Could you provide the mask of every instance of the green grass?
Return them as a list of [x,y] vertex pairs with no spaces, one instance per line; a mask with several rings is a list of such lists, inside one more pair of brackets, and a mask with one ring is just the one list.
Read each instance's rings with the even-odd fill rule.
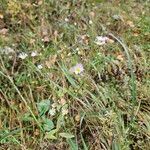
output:
[[[127,150],[134,149],[149,150],[150,142],[150,104],[149,100],[150,82],[149,69],[150,65],[149,58],[149,25],[149,5],[148,1],[115,1],[111,2],[107,1],[86,0],[76,1],[78,0],[70,1],[64,0],[60,1],[48,0],[39,1],[0,0],[0,149],[17,149],[30,150],[34,149],[93,150],[108,149],[117,150]],[[96,36],[106,36],[114,41],[101,46],[94,43]],[[78,63],[83,63],[84,70],[81,75],[77,75],[69,71],[71,67]],[[15,52],[8,54],[2,51],[8,47],[12,48]],[[24,59],[19,58],[20,52],[24,52],[29,55]],[[31,57],[32,51],[37,51],[39,56]],[[37,68],[42,63],[43,69]],[[9,30],[4,34],[4,28]],[[89,21],[93,21],[91,25]]]

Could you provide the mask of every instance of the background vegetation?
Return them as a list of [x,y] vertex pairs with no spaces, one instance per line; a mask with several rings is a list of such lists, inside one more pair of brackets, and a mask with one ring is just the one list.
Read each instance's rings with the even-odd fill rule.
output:
[[[149,37],[150,26],[149,9],[150,5],[149,0],[116,0],[112,1],[106,0],[0,0],[0,149],[4,150],[8,149],[13,150],[17,149],[28,150],[38,149],[43,150],[107,150],[111,149],[116,150],[149,150],[150,144],[150,81],[149,74],[150,64],[149,60],[150,52]],[[68,71],[77,64],[83,65],[84,70],[78,74]],[[110,41],[98,46],[95,40],[98,36],[107,37]]]

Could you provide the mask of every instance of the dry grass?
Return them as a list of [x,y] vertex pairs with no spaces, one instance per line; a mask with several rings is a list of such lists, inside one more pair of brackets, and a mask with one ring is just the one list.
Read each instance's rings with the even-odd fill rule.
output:
[[[65,0],[57,1],[53,0],[49,1],[45,0],[28,1],[10,0],[0,0],[0,103],[0,149],[16,149],[28,150],[32,149],[49,150],[66,150],[70,149],[75,150],[107,150],[111,149],[116,150],[122,150],[135,149],[148,150],[150,145],[150,110],[149,93],[150,89],[149,70],[150,65],[149,58],[149,35],[150,28],[148,12],[149,5],[148,1],[141,2],[129,1],[124,2],[120,0],[112,2],[108,1],[80,0],[69,1]],[[82,75],[70,74],[69,69],[78,63],[82,63],[84,68]],[[94,41],[97,36],[107,36],[110,41],[102,46],[97,45]],[[19,58],[22,51],[28,55],[25,59]],[[38,55],[33,57],[31,54],[36,51]]]

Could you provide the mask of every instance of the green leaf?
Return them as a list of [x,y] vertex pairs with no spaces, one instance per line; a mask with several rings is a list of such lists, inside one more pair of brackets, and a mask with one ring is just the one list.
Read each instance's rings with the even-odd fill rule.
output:
[[39,103],[37,103],[37,107],[40,114],[40,116],[42,116],[49,110],[50,104],[50,100],[43,100]]
[[21,119],[24,121],[28,122],[29,121],[33,121],[33,118],[30,113],[24,113],[22,117],[21,115]]
[[81,133],[81,139],[83,144],[84,150],[88,150],[88,148],[82,135]]
[[75,136],[69,133],[59,133],[60,136],[65,138],[69,139],[74,137]]
[[78,87],[77,83],[76,82],[69,74],[65,66],[64,65],[63,63],[62,67],[60,64],[59,66],[63,72],[67,79],[71,84],[72,86],[77,87]]
[[75,141],[71,139],[67,139],[67,141],[70,147],[70,150],[78,150],[78,145]]
[[59,130],[64,124],[64,117],[65,116],[61,115],[57,118],[57,123],[56,128]]
[[45,118],[44,121],[43,125],[43,129],[46,131],[49,131],[53,129],[54,128],[54,124],[52,120]]
[[44,138],[47,139],[57,139],[57,137],[53,135],[59,130],[55,129],[53,130],[52,130],[46,134]]

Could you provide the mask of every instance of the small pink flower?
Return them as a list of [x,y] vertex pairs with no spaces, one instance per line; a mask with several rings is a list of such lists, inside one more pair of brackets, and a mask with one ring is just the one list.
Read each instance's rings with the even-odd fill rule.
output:
[[31,57],[34,57],[38,55],[38,52],[37,51],[33,51],[31,54]]
[[109,39],[110,38],[103,36],[105,37],[101,36],[97,36],[94,42],[98,45],[102,45],[106,44]]
[[70,71],[71,73],[80,74],[84,71],[83,65],[80,63],[79,63],[74,66],[70,68]]

